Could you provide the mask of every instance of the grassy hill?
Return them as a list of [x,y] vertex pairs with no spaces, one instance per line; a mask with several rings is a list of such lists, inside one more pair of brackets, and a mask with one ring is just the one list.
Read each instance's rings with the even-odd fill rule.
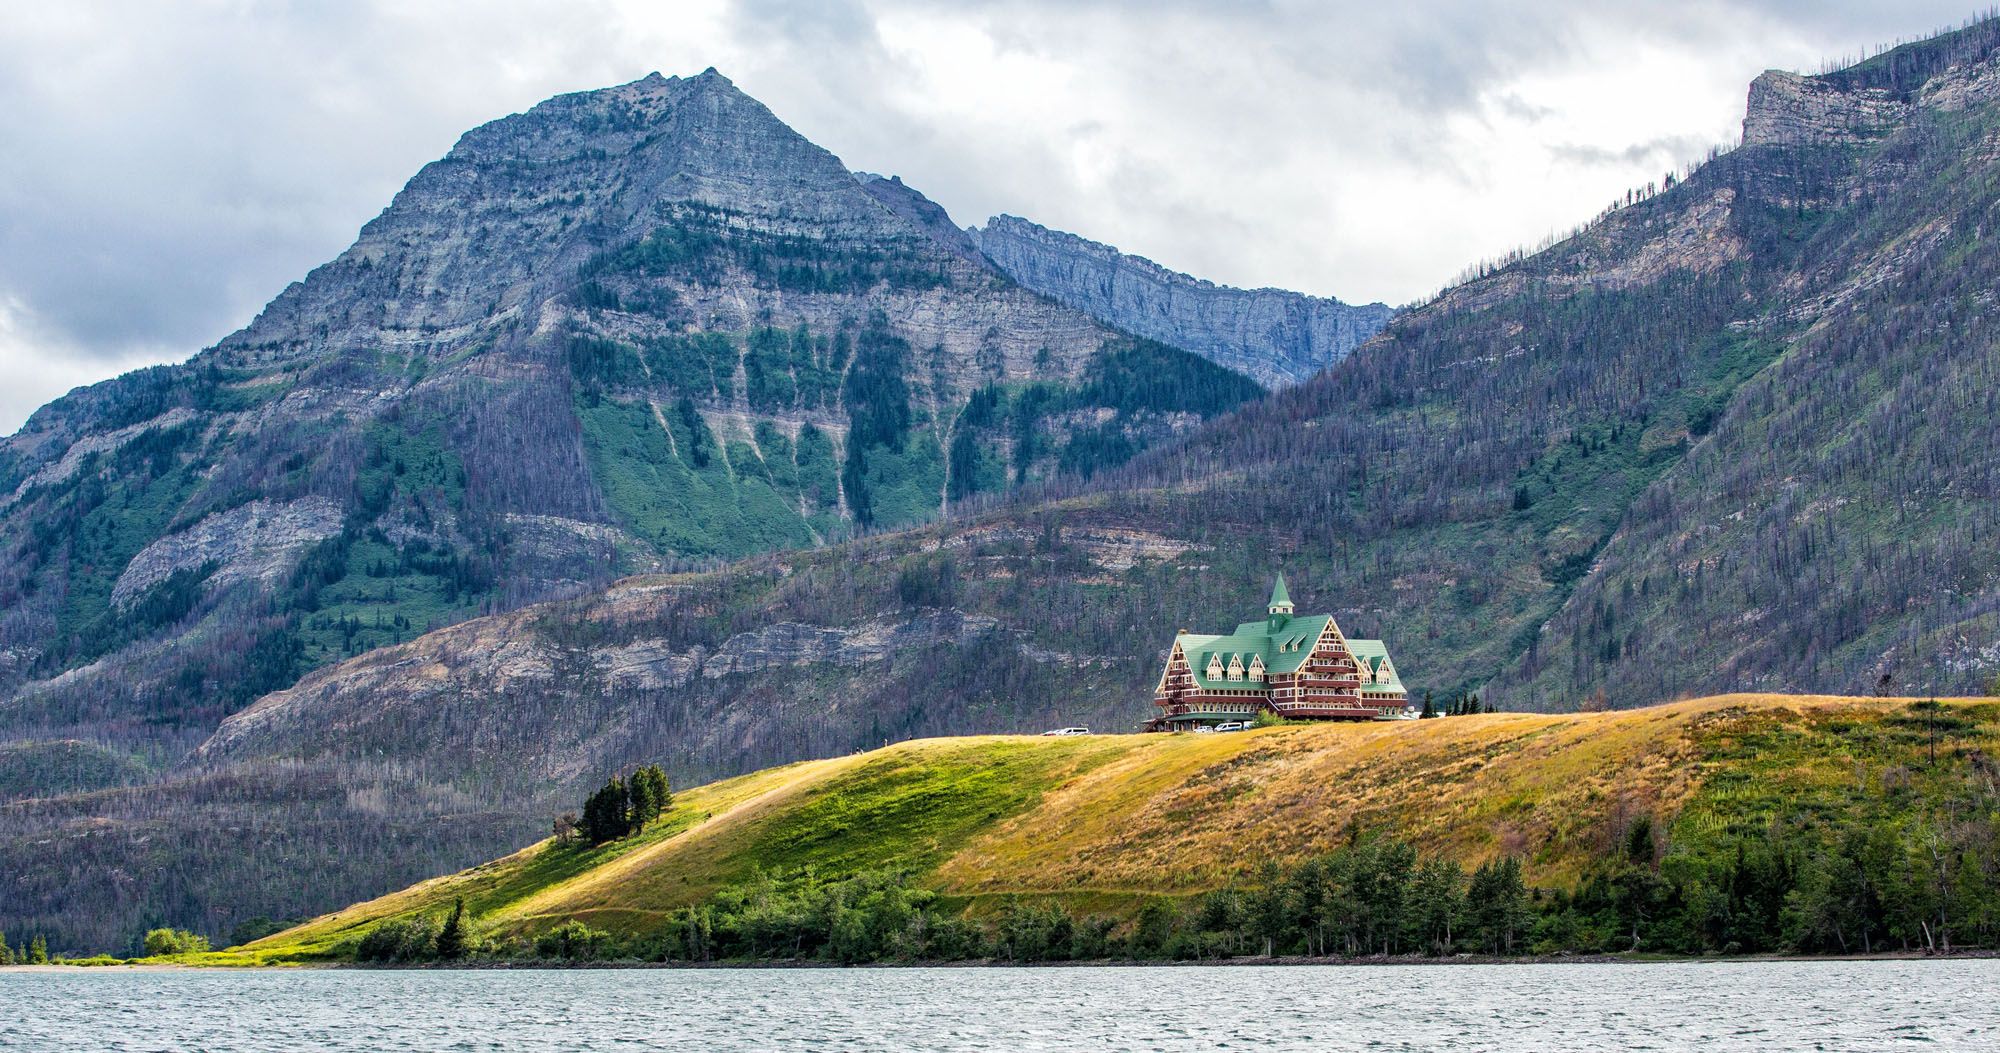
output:
[[[206,960],[246,964],[352,958],[360,936],[389,919],[442,916],[462,896],[473,933],[502,947],[574,921],[625,939],[661,935],[699,907],[792,874],[830,881],[889,872],[930,894],[940,917],[990,918],[1027,900],[1099,918],[1106,931],[1144,921],[1148,903],[1177,904],[1271,880],[1264,864],[1293,865],[1357,843],[1408,843],[1420,857],[1473,865],[1511,857],[1534,888],[1581,889],[1611,861],[1658,875],[1662,895],[1691,896],[1709,863],[1746,869],[1744,846],[1785,846],[1822,855],[1856,829],[1897,839],[1894,857],[1918,865],[1924,844],[1979,872],[1994,873],[1995,751],[2000,748],[2000,701],[1952,700],[1935,709],[1911,700],[1733,694],[1638,710],[1573,715],[1497,714],[1412,722],[1274,727],[1216,736],[972,737],[912,741],[857,755],[786,765],[680,792],[667,816],[641,835],[592,848],[543,841],[502,859],[349,908]],[[1961,920],[1960,944],[1974,941],[1977,922]]]

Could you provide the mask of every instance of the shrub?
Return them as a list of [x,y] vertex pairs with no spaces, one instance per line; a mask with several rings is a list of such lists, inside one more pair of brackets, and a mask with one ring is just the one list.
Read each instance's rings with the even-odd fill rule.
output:
[[579,921],[573,919],[539,936],[535,944],[539,957],[568,960],[588,960],[596,957],[605,949],[609,936],[607,932],[592,929]]
[[430,918],[418,917],[391,920],[380,924],[363,936],[357,948],[356,955],[359,960],[374,962],[406,962],[427,960],[435,956],[437,948],[438,924]]
[[210,942],[206,937],[184,930],[165,928],[157,928],[146,933],[143,944],[148,956],[158,956],[203,953],[210,950]]

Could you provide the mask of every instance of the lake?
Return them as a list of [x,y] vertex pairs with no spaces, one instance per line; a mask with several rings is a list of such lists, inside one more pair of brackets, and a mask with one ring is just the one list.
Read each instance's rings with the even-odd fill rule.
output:
[[2000,1049],[2000,960],[1382,966],[1298,966],[476,971],[208,971],[104,969],[0,972],[0,1050],[206,1051],[761,1050],[1519,1050],[1775,1050]]

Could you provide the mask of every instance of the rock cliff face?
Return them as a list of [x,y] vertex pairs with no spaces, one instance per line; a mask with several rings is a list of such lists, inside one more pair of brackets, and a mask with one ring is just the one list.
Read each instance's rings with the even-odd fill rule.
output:
[[1751,84],[1742,135],[1746,144],[1777,146],[1818,145],[1853,145],[1876,141],[1896,128],[1907,115],[1909,107],[1886,88],[1873,87],[1850,90],[1824,80],[1773,69],[1761,75]]
[[1350,305],[1337,300],[1272,289],[1245,290],[1222,286],[1168,270],[1144,258],[1124,254],[1111,247],[1004,214],[967,231],[988,259],[1023,285],[1131,333],[1183,347],[1252,377],[1269,389],[1295,384],[1341,359],[1380,330],[1395,313],[1384,304]]

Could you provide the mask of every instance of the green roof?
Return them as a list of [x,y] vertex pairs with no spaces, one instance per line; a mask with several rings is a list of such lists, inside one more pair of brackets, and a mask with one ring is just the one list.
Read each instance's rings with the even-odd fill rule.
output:
[[1284,607],[1289,608],[1293,606],[1281,571],[1276,578],[1268,606],[1270,608]]
[[[1266,674],[1296,672],[1310,652],[1310,647],[1332,619],[1327,614],[1300,618],[1262,620],[1240,624],[1233,633],[1222,635],[1182,634],[1179,641],[1192,669],[1196,686],[1206,690],[1265,690],[1265,681],[1227,680],[1226,671],[1232,657],[1239,658],[1246,673],[1255,657],[1262,657]],[[1205,673],[1210,657],[1219,655],[1225,671],[1224,677],[1211,680]]]
[[1378,676],[1382,675],[1383,667],[1387,665],[1388,674],[1387,679],[1363,686],[1363,691],[1402,690],[1400,678],[1393,663],[1389,661],[1386,644],[1379,640],[1349,639],[1348,643],[1350,650],[1361,664]]

